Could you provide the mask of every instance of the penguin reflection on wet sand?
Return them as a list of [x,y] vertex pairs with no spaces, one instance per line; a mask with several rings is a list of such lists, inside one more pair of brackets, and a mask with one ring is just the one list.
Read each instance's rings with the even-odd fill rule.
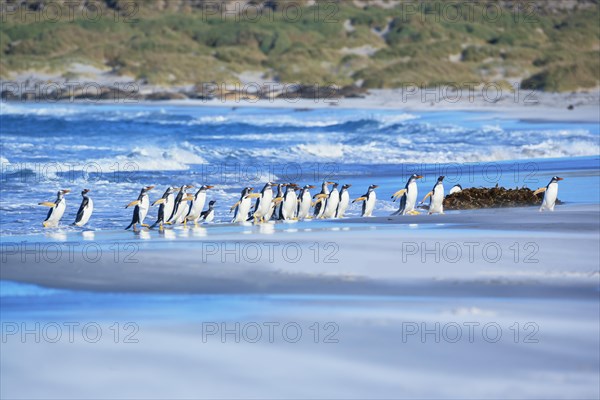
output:
[[444,189],[443,182],[445,176],[440,176],[437,181],[433,188],[423,199],[420,203],[424,203],[427,198],[431,196],[428,215],[435,213],[443,214]]
[[393,194],[391,198],[394,199],[394,203],[398,197],[401,197],[400,206],[398,210],[391,215],[416,215],[421,214],[415,209],[418,193],[417,180],[424,177],[421,175],[413,174],[406,183],[405,188],[400,190]]
[[554,175],[546,187],[539,188],[532,194],[536,195],[540,193],[544,192],[544,197],[541,206],[539,210],[541,212],[546,210],[553,211],[556,203],[558,192],[558,182],[564,179]]
[[362,201],[363,202],[362,207],[362,217],[371,217],[375,206],[376,200],[376,196],[375,189],[379,187],[378,185],[371,185],[368,189],[367,193],[360,197],[356,199],[351,203]]
[[127,230],[132,227],[134,231],[137,231],[136,225],[138,224],[144,227],[149,227],[149,225],[143,223],[147,213],[150,205],[148,191],[152,190],[155,186],[148,186],[141,189],[140,194],[137,200],[131,202],[124,208],[128,208],[132,206],[135,206],[133,213],[132,220],[130,224],[125,228]]
[[92,199],[87,194],[91,191],[88,189],[84,189],[81,193],[82,197],[82,201],[77,213],[75,221],[72,225],[81,227],[85,225],[89,220],[92,214],[94,208]]
[[41,202],[37,204],[50,207],[50,209],[47,214],[46,220],[44,220],[43,225],[45,228],[52,227],[57,227],[63,215],[66,208],[66,201],[64,195],[69,193],[71,191],[68,189],[58,190],[56,200],[53,202]]

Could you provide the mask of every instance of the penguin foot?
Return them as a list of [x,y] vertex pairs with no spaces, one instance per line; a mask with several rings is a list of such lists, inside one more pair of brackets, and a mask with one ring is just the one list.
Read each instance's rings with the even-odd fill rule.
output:
[[142,227],[150,228],[150,225],[146,224],[141,224]]
[[413,210],[406,213],[409,215],[420,215],[420,212],[416,211],[417,210]]

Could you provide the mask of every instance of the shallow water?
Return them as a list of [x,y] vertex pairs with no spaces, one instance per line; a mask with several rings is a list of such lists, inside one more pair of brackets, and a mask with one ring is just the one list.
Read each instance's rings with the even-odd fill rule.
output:
[[[217,223],[230,221],[229,207],[238,199],[241,188],[252,184],[258,191],[267,180],[317,185],[325,179],[354,184],[350,191],[352,197],[362,196],[369,184],[380,184],[375,215],[388,215],[398,206],[390,201],[390,195],[403,186],[408,175],[416,172],[426,176],[420,183],[420,198],[428,191],[439,175],[446,175],[446,190],[458,182],[464,187],[501,185],[509,187],[524,186],[535,188],[545,185],[551,176],[559,174],[565,177],[558,197],[567,202],[597,203],[599,199],[599,126],[586,123],[535,123],[491,118],[482,113],[449,112],[427,113],[410,113],[390,111],[330,109],[304,110],[156,105],[15,104],[2,103],[1,108],[2,127],[1,158],[1,235],[39,234],[47,210],[36,203],[54,200],[58,188],[72,189],[63,221],[65,225],[73,221],[80,201],[79,191],[89,187],[96,208],[88,228],[95,230],[124,229],[132,216],[123,206],[138,197],[141,186],[158,185],[151,193],[151,201],[161,196],[166,186],[190,183],[215,185],[208,198],[217,200]],[[349,208],[348,216],[360,215],[360,205]],[[147,222],[155,217],[157,209],[152,207]]]

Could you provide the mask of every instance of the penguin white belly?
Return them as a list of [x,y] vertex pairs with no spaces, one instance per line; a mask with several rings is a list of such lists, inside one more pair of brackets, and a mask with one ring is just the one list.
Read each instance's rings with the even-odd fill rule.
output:
[[545,210],[554,211],[554,208],[557,197],[558,191],[558,183],[551,183],[545,192],[543,201],[539,211]]
[[302,197],[301,199],[299,208],[298,213],[298,219],[304,219],[309,215],[311,203],[311,198],[310,193],[306,192]]
[[339,193],[336,189],[330,193],[330,194],[325,205],[325,209],[323,213],[323,218],[334,218],[336,213],[337,207],[339,203]]
[[89,220],[92,214],[93,210],[93,200],[90,198],[88,198],[88,203],[86,207],[84,208],[83,215],[80,221],[78,221],[75,225],[80,227],[85,225]]
[[272,217],[275,210],[275,202],[274,204],[271,200],[270,206],[268,210],[264,216],[265,220],[270,220]]
[[371,217],[375,206],[376,200],[376,196],[374,192],[366,199],[364,204],[363,217]]
[[431,201],[429,211],[430,215],[432,213],[438,213],[443,214],[443,209],[444,191],[443,186],[439,185],[438,185],[434,191],[433,195],[431,197]]
[[205,222],[209,222],[209,223],[213,221],[214,219],[214,215],[215,215],[214,211],[211,211],[206,217],[204,220]]
[[144,223],[144,220],[148,212],[149,208],[149,196],[145,195],[144,195],[139,205],[139,209],[138,213],[139,219],[139,223],[142,224]]
[[66,207],[66,201],[63,199],[58,202],[58,203],[52,210],[52,212],[45,222],[44,226],[49,227],[57,227],[59,222],[63,215]]
[[286,197],[282,205],[282,215],[284,220],[289,220],[295,217],[295,211],[297,203],[297,199],[295,195],[291,194],[287,196]]
[[205,204],[206,198],[206,193],[200,193],[194,200],[192,203],[190,210],[187,216],[187,218],[191,221],[197,221],[201,214]]
[[271,211],[273,197],[272,191],[265,191],[263,195],[260,200],[259,207],[256,213],[257,218],[258,217],[265,217],[266,219],[267,214]]
[[163,217],[165,222],[169,220],[173,213],[174,208],[175,196],[174,194],[169,194],[166,199],[163,210]]
[[343,191],[341,195],[340,196],[340,202],[339,202],[336,214],[337,219],[338,218],[343,218],[345,215],[346,210],[349,204],[349,194],[347,191]]
[[408,189],[406,195],[406,199],[405,208],[403,214],[407,214],[409,212],[414,211],[414,210],[418,193],[417,183],[413,182],[409,184]]
[[248,214],[250,210],[252,202],[250,198],[244,198],[239,204],[232,222],[244,222],[248,219]]

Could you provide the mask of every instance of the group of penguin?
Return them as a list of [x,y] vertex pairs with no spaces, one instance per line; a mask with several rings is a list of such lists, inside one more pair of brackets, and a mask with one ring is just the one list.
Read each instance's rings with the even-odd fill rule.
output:
[[[312,185],[299,186],[293,183],[279,184],[269,182],[265,184],[260,193],[255,193],[253,187],[245,187],[241,192],[240,199],[230,208],[230,212],[234,212],[232,223],[251,221],[257,223],[272,220],[302,220],[310,218],[321,219],[343,218],[350,203],[350,195],[348,189],[353,185],[345,184],[338,190],[339,184],[335,182],[324,181],[318,194],[311,196],[310,190],[316,187]],[[168,187],[161,197],[151,205],[159,207],[157,221],[152,225],[144,224],[150,205],[149,192],[154,186],[143,187],[137,199],[128,204],[125,208],[134,207],[131,223],[126,227],[137,230],[138,225],[151,229],[158,225],[161,230],[167,225],[187,224],[192,221],[196,227],[199,222],[213,222],[215,215],[215,200],[209,201],[207,210],[203,210],[207,197],[207,191],[215,186],[203,185],[193,194],[186,193],[194,185],[184,185],[180,187]],[[400,208],[391,215],[416,215],[421,212],[416,211],[418,190],[417,181],[424,176],[412,174],[403,188],[392,195],[393,202],[400,198]],[[58,191],[55,202],[42,202],[38,204],[50,207],[46,219],[43,223],[44,227],[57,227],[66,209],[65,195],[71,190],[65,189]],[[445,193],[443,184],[444,176],[440,176],[431,191],[426,194],[421,203],[430,198],[428,214],[443,214],[443,204]],[[547,186],[534,191],[534,195],[545,192],[540,211],[553,211],[558,193],[558,182],[564,179],[554,175]],[[82,227],[89,221],[94,208],[89,189],[81,191],[82,201],[77,213],[75,221],[72,225]],[[376,191],[379,185],[371,185],[365,194],[353,200],[352,203],[362,202],[362,217],[372,216],[376,201]],[[455,185],[448,194],[452,194],[462,191],[461,185]],[[272,190],[277,185],[277,194]]]

